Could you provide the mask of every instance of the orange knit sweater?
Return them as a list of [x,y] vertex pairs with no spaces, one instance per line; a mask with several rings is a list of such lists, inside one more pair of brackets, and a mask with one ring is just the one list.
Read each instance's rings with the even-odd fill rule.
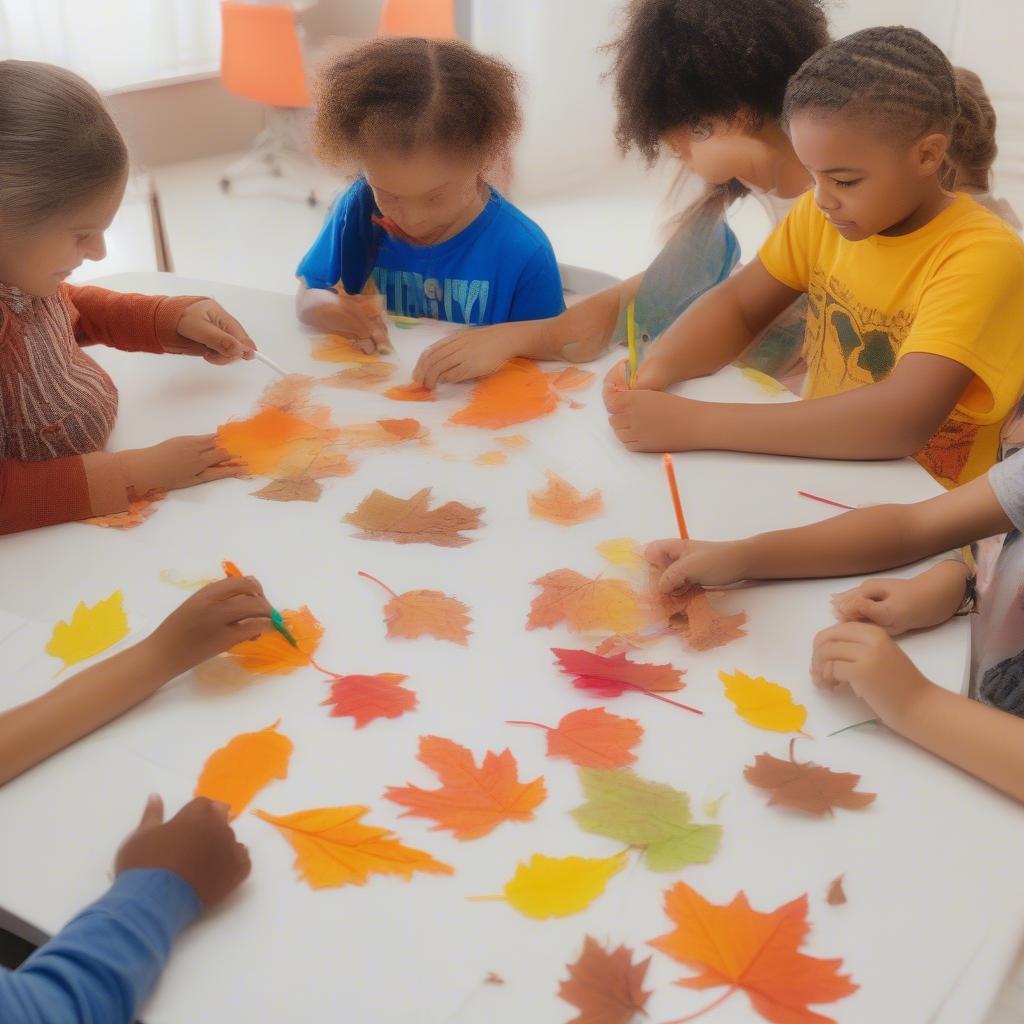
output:
[[159,353],[177,337],[176,326],[184,309],[198,297],[165,297],[118,293],[100,288],[63,285],[54,297],[34,297],[0,283],[0,535],[85,518],[93,514],[82,456],[105,448],[116,417],[118,401],[116,386],[97,363],[81,347],[98,342],[121,350]]

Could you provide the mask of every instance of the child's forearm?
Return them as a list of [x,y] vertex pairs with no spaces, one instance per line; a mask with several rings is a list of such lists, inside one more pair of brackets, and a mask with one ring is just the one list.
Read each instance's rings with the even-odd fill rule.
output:
[[906,738],[1020,801],[1024,801],[1024,719],[950,692],[932,684],[906,710],[899,718],[886,723]]
[[337,308],[338,304],[336,294],[326,289],[309,288],[301,284],[296,297],[296,312],[300,322],[318,329],[328,331],[332,330],[337,318]]
[[39,697],[0,714],[0,786],[120,715],[153,693],[173,677],[174,670],[147,639],[81,672]]

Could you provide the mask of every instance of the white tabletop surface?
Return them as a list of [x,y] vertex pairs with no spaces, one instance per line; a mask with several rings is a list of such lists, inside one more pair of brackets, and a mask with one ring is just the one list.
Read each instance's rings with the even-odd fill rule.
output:
[[[234,480],[171,494],[146,524],[125,532],[74,524],[0,539],[0,701],[7,707],[51,687],[57,665],[43,650],[51,629],[80,599],[92,603],[120,586],[135,639],[154,627],[185,595],[159,580],[161,569],[208,572],[228,557],[259,577],[279,608],[308,604],[326,628],[318,659],[339,672],[402,672],[420,698],[417,711],[355,731],[350,719],[327,717],[325,679],[312,670],[221,689],[185,675],[136,710],[0,790],[0,904],[3,920],[29,935],[49,934],[105,888],[114,848],[136,821],[148,792],[159,790],[172,810],[189,798],[205,758],[234,735],[276,722],[295,743],[288,779],[268,786],[249,806],[280,814],[321,806],[366,804],[367,819],[456,868],[451,877],[421,875],[315,892],[293,877],[291,848],[276,830],[247,812],[235,824],[253,854],[253,876],[223,908],[184,935],[144,1016],[148,1024],[335,1020],[394,1024],[564,1022],[573,1012],[554,995],[586,934],[648,954],[647,941],[669,930],[660,894],[681,878],[718,903],[742,889],[761,911],[808,893],[812,928],[805,951],[842,959],[860,989],[848,999],[815,1009],[844,1023],[982,1020],[1001,979],[976,970],[979,960],[1008,962],[1019,934],[1006,921],[1024,909],[1018,878],[1024,847],[1022,808],[885,730],[871,726],[827,738],[828,733],[871,716],[856,699],[818,694],[806,675],[811,637],[830,621],[828,597],[843,581],[781,583],[736,589],[719,603],[750,615],[746,638],[698,655],[667,639],[635,657],[687,670],[682,699],[706,711],[700,718],[637,695],[606,702],[610,711],[638,719],[646,729],[635,770],[690,793],[695,807],[722,795],[723,846],[712,863],[660,875],[633,864],[583,914],[540,923],[500,903],[469,903],[467,896],[496,893],[530,854],[610,856],[618,844],[581,831],[567,813],[583,801],[573,766],[545,758],[542,734],[503,723],[524,718],[552,724],[575,707],[595,705],[554,669],[549,648],[587,646],[562,629],[525,631],[533,579],[564,566],[593,576],[606,568],[594,546],[608,538],[654,539],[674,532],[659,458],[625,452],[606,426],[598,379],[575,397],[585,405],[496,433],[526,435],[531,443],[497,467],[478,466],[474,457],[495,448],[492,432],[444,424],[468,396],[465,386],[443,389],[439,403],[400,405],[370,393],[319,388],[313,395],[339,425],[412,415],[430,427],[434,447],[357,452],[355,474],[326,482],[320,502],[280,504],[249,497],[262,483]],[[812,521],[834,513],[797,495],[803,489],[852,504],[925,499],[939,488],[912,462],[852,464],[702,452],[675,458],[691,534],[713,540]],[[382,798],[387,785],[437,785],[415,758],[418,736],[434,733],[483,752],[511,747],[524,780],[544,774],[549,795],[531,824],[504,824],[483,839],[461,843]],[[271,374],[257,363],[215,369],[197,360],[96,351],[123,395],[112,448],[141,446],[250,415]],[[749,727],[724,698],[717,671],[736,668],[785,684],[809,712],[798,754],[838,770],[858,771],[878,799],[866,810],[815,820],[774,808],[742,778],[742,768],[762,751],[784,757],[789,737]],[[404,497],[429,484],[438,500],[484,506],[484,525],[466,548],[452,549],[360,541],[342,520],[375,486]],[[288,297],[158,274],[125,274],[105,281],[117,290],[214,295],[240,318],[266,353],[292,371],[324,376],[338,367],[316,362]],[[379,593],[355,573],[370,571],[396,589],[439,588],[471,605],[475,630],[466,649],[432,640],[388,641]],[[605,495],[604,515],[570,529],[529,518],[525,494],[542,486],[546,469]],[[962,619],[905,641],[906,650],[932,679],[960,691],[968,658],[968,631]],[[651,1020],[675,1019],[706,1005],[709,995],[673,986],[688,970],[656,952],[648,976]],[[685,388],[695,398],[774,402],[750,380],[730,370]],[[442,335],[439,326],[392,331],[404,380],[423,346]],[[708,1015],[718,1024],[758,1019],[741,995]],[[825,889],[844,872],[848,904],[826,906]],[[968,1016],[942,1016],[966,992]],[[483,984],[493,970],[506,984]]]

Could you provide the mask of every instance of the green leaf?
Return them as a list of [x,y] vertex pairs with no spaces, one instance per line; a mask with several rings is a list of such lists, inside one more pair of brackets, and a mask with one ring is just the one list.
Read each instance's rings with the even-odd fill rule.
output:
[[723,830],[721,826],[691,823],[689,795],[667,785],[642,779],[630,768],[612,769],[580,768],[579,773],[588,803],[570,812],[583,830],[608,837],[644,850],[647,867],[657,871],[676,870],[688,864],[708,862],[717,851]]

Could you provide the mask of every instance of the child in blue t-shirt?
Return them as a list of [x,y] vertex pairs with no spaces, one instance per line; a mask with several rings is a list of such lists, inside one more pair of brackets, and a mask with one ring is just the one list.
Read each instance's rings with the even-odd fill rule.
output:
[[402,316],[432,318],[470,326],[552,317],[564,310],[560,275],[552,248],[543,231],[485,181],[486,169],[504,162],[521,125],[515,71],[461,42],[415,38],[379,38],[328,63],[322,73],[314,129],[317,148],[326,163],[358,166],[362,172],[329,213],[320,234],[298,266],[297,311],[302,322],[356,339],[366,352],[390,349],[383,311]]

